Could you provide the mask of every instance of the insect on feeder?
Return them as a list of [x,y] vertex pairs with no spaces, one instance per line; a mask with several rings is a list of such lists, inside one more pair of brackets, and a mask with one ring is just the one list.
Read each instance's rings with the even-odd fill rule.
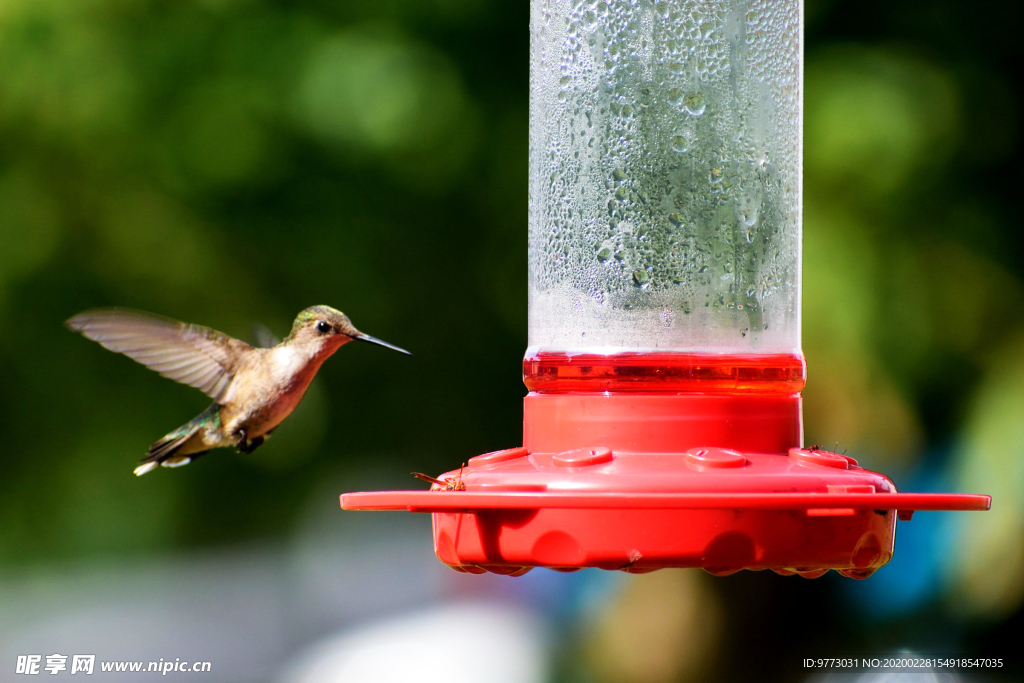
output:
[[985,510],[989,496],[897,493],[890,478],[861,468],[852,457],[802,445],[801,395],[806,373],[800,343],[801,162],[802,148],[802,3],[798,0],[607,2],[533,0],[531,16],[529,263],[529,347],[525,355],[524,446],[473,457],[465,468],[442,475],[430,490],[344,493],[341,507],[351,510],[403,510],[432,513],[435,551],[440,560],[458,571],[520,574],[536,566],[568,571],[590,566],[638,573],[666,567],[701,567],[717,575],[757,568],[814,578],[832,568],[849,577],[865,578],[892,558],[897,518],[908,521],[915,510]]

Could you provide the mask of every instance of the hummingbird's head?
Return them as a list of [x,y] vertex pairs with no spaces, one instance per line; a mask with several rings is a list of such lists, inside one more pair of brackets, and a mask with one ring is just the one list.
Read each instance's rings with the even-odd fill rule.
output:
[[354,340],[374,343],[409,355],[413,355],[405,350],[358,331],[345,314],[329,306],[317,305],[306,309],[299,313],[295,320],[287,341],[310,345],[332,352],[342,345]]

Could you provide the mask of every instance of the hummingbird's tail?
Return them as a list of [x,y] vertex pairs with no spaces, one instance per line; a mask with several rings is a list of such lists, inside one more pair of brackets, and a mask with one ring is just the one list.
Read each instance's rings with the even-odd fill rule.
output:
[[209,451],[205,450],[183,454],[178,453],[190,440],[194,436],[208,425],[219,429],[221,405],[215,402],[206,410],[197,417],[161,438],[150,446],[146,457],[142,459],[134,472],[138,477],[160,466],[169,467],[177,467],[187,464]]

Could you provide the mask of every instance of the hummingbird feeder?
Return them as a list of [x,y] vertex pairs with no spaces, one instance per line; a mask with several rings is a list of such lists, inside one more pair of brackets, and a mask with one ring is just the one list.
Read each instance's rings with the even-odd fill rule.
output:
[[814,578],[833,568],[848,577],[865,578],[892,558],[896,523],[919,510],[985,510],[989,496],[898,493],[890,478],[861,468],[853,457],[803,445],[801,392],[806,375],[800,343],[800,294],[803,34],[801,0],[690,0],[639,2],[532,0],[531,11],[529,234],[529,347],[525,355],[524,446],[477,456],[437,480],[430,490],[347,493],[340,497],[346,510],[405,510],[431,513],[437,558],[460,572],[519,575],[538,565],[566,572],[589,566],[639,573],[667,567],[701,567],[716,575],[761,568]]

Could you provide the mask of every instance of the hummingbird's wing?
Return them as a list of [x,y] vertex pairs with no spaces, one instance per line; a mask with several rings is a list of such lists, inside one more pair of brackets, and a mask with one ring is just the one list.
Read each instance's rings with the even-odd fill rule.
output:
[[239,361],[254,348],[241,341],[206,327],[185,323],[146,313],[122,309],[97,309],[81,313],[69,319],[65,325],[114,352],[121,353],[171,379],[198,388],[216,401],[222,402],[229,388]]

